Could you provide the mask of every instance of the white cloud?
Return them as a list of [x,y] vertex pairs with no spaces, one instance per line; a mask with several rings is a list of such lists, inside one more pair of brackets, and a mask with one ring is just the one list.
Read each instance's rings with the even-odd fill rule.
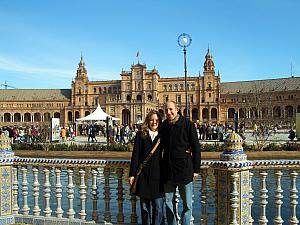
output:
[[25,73],[30,74],[36,74],[40,76],[43,75],[48,75],[50,74],[55,77],[63,77],[68,78],[73,76],[74,75],[74,71],[70,69],[71,70],[65,69],[57,69],[28,65],[9,59],[2,57],[0,57],[0,70],[4,70],[8,71]]

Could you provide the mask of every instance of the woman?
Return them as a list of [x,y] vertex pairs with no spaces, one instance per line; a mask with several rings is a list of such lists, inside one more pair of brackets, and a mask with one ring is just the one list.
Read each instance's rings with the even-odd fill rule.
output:
[[[160,225],[162,221],[163,217],[163,185],[161,181],[160,172],[161,155],[160,146],[158,147],[148,162],[144,167],[138,179],[137,186],[137,196],[140,196],[140,201],[142,224],[145,225]],[[149,154],[157,142],[159,138],[158,134],[158,130],[162,122],[161,117],[158,112],[153,110],[148,113],[140,131],[137,132],[134,145],[131,161],[129,176],[129,181],[130,185],[132,185],[139,166],[146,158]]]

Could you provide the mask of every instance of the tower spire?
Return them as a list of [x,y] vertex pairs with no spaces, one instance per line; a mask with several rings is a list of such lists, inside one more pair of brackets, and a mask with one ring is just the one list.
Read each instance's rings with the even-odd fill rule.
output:
[[83,59],[82,52],[81,53],[80,62],[78,63],[77,76],[75,77],[80,78],[87,78],[87,71],[85,67],[85,64]]
[[206,61],[205,59],[204,67],[204,71],[214,71],[214,65],[213,58],[210,52],[210,48],[208,47],[207,53],[205,57]]

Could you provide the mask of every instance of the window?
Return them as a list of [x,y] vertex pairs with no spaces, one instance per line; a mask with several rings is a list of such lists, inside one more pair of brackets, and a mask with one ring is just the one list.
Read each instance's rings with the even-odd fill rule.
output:
[[183,90],[183,84],[180,84],[180,90]]
[[211,98],[211,93],[209,93],[209,98]]
[[168,102],[169,98],[168,99],[168,95],[164,95],[164,102]]
[[193,95],[190,95],[190,102],[193,103]]
[[172,84],[169,84],[169,91],[172,91]]
[[174,84],[174,90],[177,91],[178,89],[178,84]]
[[164,85],[164,91],[167,91],[167,85]]
[[193,90],[194,92],[195,88],[195,84],[193,82],[191,85],[191,90]]
[[151,83],[148,83],[148,89],[151,90]]
[[211,82],[209,82],[208,85],[208,89],[211,89],[212,87]]
[[137,99],[136,97],[137,101],[142,101],[142,96],[141,95],[137,95]]
[[94,87],[94,93],[98,92],[97,91],[96,87],[95,89]]
[[177,103],[181,103],[181,95],[177,95]]

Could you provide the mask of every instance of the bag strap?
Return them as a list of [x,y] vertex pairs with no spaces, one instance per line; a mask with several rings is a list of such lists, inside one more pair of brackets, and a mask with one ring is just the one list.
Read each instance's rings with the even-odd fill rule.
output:
[[158,146],[160,143],[160,138],[158,138],[158,140],[153,148],[146,158],[139,166],[136,176],[139,176],[143,168],[147,163],[152,156],[156,150]]

